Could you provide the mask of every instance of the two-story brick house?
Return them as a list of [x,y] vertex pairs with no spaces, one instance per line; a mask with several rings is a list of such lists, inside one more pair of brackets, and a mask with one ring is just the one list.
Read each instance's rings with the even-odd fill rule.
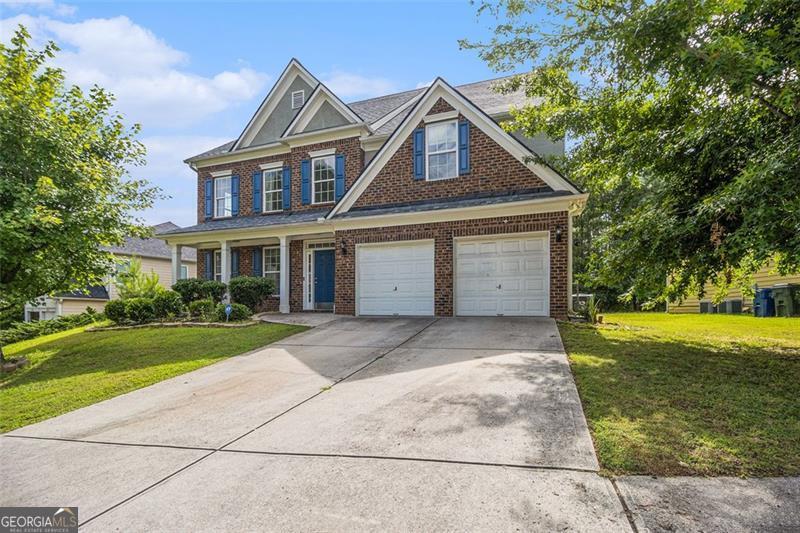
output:
[[197,172],[198,224],[159,235],[173,247],[173,257],[178,258],[184,245],[198,248],[198,276],[226,280],[239,275],[272,277],[277,285],[274,308],[281,311],[328,310],[351,315],[523,315],[565,317],[570,304],[572,218],[581,211],[587,197],[563,176],[537,160],[535,152],[563,150],[563,142],[525,138],[505,132],[497,122],[508,117],[510,106],[526,105],[524,94],[499,95],[488,81],[453,88],[440,78],[427,88],[346,104],[295,60],[290,62],[237,140],[185,160]]

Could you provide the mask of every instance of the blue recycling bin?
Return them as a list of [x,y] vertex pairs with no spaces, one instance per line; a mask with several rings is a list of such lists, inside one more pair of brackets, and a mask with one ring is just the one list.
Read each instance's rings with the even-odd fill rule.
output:
[[759,317],[770,317],[775,316],[775,305],[771,288],[763,288],[756,291],[753,303],[753,308],[754,316]]

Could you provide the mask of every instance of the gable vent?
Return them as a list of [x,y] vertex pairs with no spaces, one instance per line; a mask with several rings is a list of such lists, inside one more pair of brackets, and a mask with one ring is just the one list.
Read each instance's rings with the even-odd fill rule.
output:
[[303,106],[304,102],[304,90],[300,90],[298,91],[293,91],[291,94],[291,105],[292,109],[297,109]]

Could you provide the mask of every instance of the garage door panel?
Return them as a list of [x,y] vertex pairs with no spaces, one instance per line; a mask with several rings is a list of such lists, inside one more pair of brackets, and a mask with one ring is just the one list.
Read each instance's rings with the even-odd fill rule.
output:
[[433,242],[424,243],[388,243],[384,245],[358,247],[357,258],[357,270],[358,310],[360,315],[432,315],[434,310],[433,299],[434,287]]
[[456,315],[548,315],[549,269],[548,240],[546,236],[527,236],[523,237],[504,237],[456,242],[455,250],[456,270]]

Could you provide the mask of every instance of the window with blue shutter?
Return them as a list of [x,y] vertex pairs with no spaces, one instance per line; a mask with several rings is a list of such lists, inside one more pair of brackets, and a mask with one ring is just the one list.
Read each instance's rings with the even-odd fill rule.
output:
[[425,132],[424,128],[419,128],[413,131],[413,153],[414,175],[414,180],[421,180],[425,178]]
[[262,172],[258,171],[254,171],[252,178],[253,202],[252,207],[254,213],[261,213],[262,209]]
[[310,165],[310,160],[301,160],[301,200],[303,205],[307,205],[311,203]]
[[287,210],[291,209],[291,167],[286,165],[283,169],[283,181],[282,185],[283,189],[282,194],[283,209]]
[[205,217],[205,219],[211,219],[213,216],[213,180],[208,178],[205,182],[204,191]]
[[459,175],[469,174],[470,170],[469,131],[469,122],[465,121],[461,121],[458,126],[459,165]]
[[253,276],[258,277],[262,276],[262,248],[254,248],[252,251],[252,258]]
[[338,201],[345,193],[345,154],[337,154],[335,160],[335,201]]
[[238,277],[240,275],[239,260],[239,250],[231,250],[231,278]]
[[231,212],[232,216],[239,216],[239,189],[240,191],[239,182],[239,176],[234,174],[231,178]]
[[209,280],[213,279],[213,251],[205,251],[204,271],[204,275],[205,279]]

